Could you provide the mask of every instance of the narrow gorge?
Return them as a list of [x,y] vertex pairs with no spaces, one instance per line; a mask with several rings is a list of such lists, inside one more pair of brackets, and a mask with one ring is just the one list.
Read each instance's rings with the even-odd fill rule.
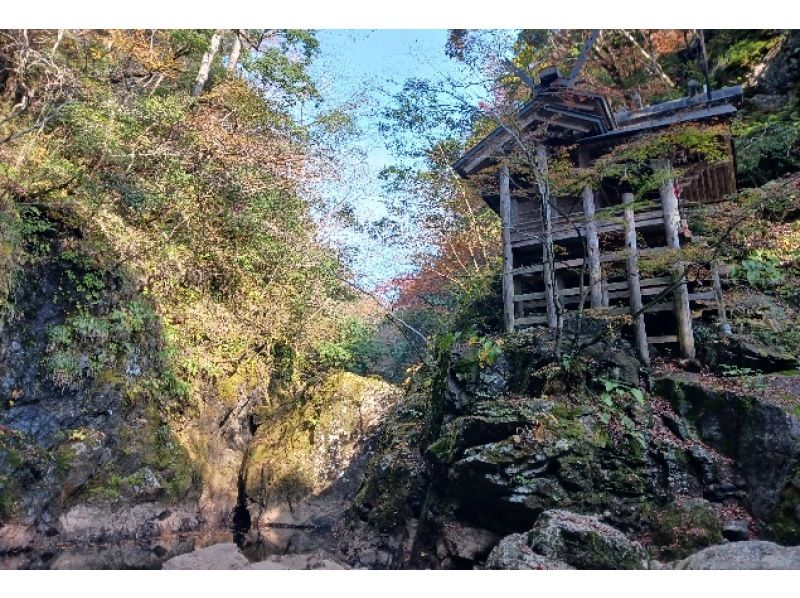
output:
[[[284,569],[585,570],[800,569],[800,34],[795,30],[468,30],[133,29],[0,29],[0,569]],[[405,80],[375,84],[397,60]],[[429,44],[436,51],[424,60],[398,53]]]

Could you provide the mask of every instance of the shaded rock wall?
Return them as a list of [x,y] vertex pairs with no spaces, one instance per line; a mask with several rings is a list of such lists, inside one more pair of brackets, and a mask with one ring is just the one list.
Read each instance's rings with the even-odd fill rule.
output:
[[[554,359],[548,342],[533,332],[493,339],[502,352],[493,361],[480,363],[470,345],[456,345],[438,369],[422,377],[390,419],[353,509],[356,520],[384,534],[384,545],[411,552],[393,556],[394,566],[451,567],[483,566],[486,555],[477,549],[471,558],[458,557],[459,548],[445,540],[452,526],[465,526],[475,538],[529,531],[547,510],[562,509],[593,515],[643,543],[652,557],[670,561],[726,539],[745,540],[761,534],[788,543],[800,542],[794,535],[796,510],[797,419],[785,411],[752,397],[695,390],[678,376],[658,376],[651,395],[641,389],[639,370],[628,346],[608,342],[576,358],[567,366]],[[536,568],[558,567],[561,557],[543,561],[540,551],[532,556],[510,539],[506,556]]]

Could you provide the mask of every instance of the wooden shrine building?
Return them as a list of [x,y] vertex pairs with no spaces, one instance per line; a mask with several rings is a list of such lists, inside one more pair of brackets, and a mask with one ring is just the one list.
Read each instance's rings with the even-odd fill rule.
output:
[[[504,267],[503,274],[505,325],[508,332],[532,326],[557,327],[558,303],[562,314],[583,307],[604,310],[609,314],[633,314],[633,334],[640,357],[649,364],[650,346],[660,344],[672,345],[685,357],[695,357],[691,314],[713,309],[722,325],[726,323],[719,267],[714,263],[706,264],[706,278],[684,277],[684,265],[677,257],[666,272],[656,275],[640,274],[639,258],[661,254],[679,256],[681,247],[703,241],[691,234],[691,210],[699,205],[723,201],[727,195],[736,192],[734,148],[729,134],[724,137],[725,159],[710,165],[702,161],[673,164],[663,160],[651,162],[653,170],[664,170],[660,189],[635,202],[633,193],[604,184],[584,187],[579,197],[553,197],[544,205],[530,177],[510,172],[506,158],[522,143],[532,148],[546,173],[548,157],[560,147],[570,146],[575,169],[591,165],[601,156],[639,136],[683,123],[698,122],[728,123],[743,95],[740,85],[708,93],[695,85],[687,97],[632,110],[613,113],[605,96],[573,87],[571,80],[562,78],[556,68],[543,70],[533,98],[517,112],[516,132],[500,126],[463,155],[453,166],[463,178],[498,170],[498,186],[482,197],[502,219]],[[672,167],[681,168],[679,178],[674,177]]]

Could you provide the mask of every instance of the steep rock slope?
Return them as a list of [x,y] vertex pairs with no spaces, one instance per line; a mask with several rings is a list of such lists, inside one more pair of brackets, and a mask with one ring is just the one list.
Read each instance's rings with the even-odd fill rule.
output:
[[[482,362],[475,347],[456,345],[433,374],[434,385],[415,389],[394,417],[402,417],[403,410],[425,408],[428,419],[416,412],[416,426],[390,425],[353,510],[354,526],[374,529],[376,541],[393,554],[389,566],[468,567],[483,563],[492,542],[473,552],[454,550],[446,538],[453,525],[479,535],[486,532],[502,534],[525,532],[552,508],[592,514],[642,543],[656,560],[678,559],[712,543],[761,537],[795,545],[800,542],[796,474],[800,461],[796,397],[782,409],[740,391],[715,391],[690,375],[656,374],[652,394],[639,390],[639,371],[625,344],[596,347],[567,369],[548,358],[553,353],[545,337],[531,331],[492,340],[501,351],[492,363]],[[416,402],[413,392],[430,392],[433,395],[428,404]]]

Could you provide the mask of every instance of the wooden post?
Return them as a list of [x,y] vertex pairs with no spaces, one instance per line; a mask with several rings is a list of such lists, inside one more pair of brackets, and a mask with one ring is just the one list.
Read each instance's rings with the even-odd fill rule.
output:
[[625,241],[628,254],[626,261],[631,312],[634,316],[634,321],[636,344],[637,351],[642,361],[646,366],[650,366],[650,360],[644,316],[639,273],[635,218],[633,206],[634,197],[632,193],[623,193],[625,236]]
[[712,281],[717,304],[718,314],[718,323],[721,333],[725,335],[729,335],[732,334],[732,329],[730,324],[727,319],[726,309],[723,295],[718,262],[714,261],[711,264]]
[[[672,270],[673,284],[677,284],[674,294],[674,304],[678,327],[678,339],[681,355],[685,358],[693,359],[695,355],[695,350],[690,306],[688,292],[684,272],[684,263],[678,259],[674,264]],[[680,218],[678,200],[675,194],[674,185],[674,178],[668,176],[661,185],[660,192],[667,245],[671,249],[680,250],[679,232],[680,228]],[[671,169],[668,162],[661,160],[653,162],[654,169],[671,174]]]
[[515,327],[514,318],[514,288],[512,271],[513,267],[513,255],[511,243],[511,202],[509,178],[509,168],[504,164],[500,169],[499,177],[500,191],[500,212],[502,227],[503,259],[503,275],[502,284],[503,288],[504,322],[506,332],[513,332]]
[[[544,289],[546,303],[548,328],[555,329],[559,325],[556,310],[556,303],[554,277],[555,258],[553,248],[551,213],[551,207],[548,196],[541,195],[541,210],[543,237],[542,247],[543,251],[543,267]],[[542,145],[538,145],[536,149],[537,159],[536,167],[540,170],[540,176],[546,178],[548,174],[547,155],[546,148]]]
[[600,261],[600,256],[599,241],[595,219],[595,211],[594,196],[591,187],[587,185],[584,189],[582,194],[583,206],[585,221],[585,234],[587,259],[589,267],[591,308],[596,308],[602,306],[603,302],[602,279],[602,273]]

